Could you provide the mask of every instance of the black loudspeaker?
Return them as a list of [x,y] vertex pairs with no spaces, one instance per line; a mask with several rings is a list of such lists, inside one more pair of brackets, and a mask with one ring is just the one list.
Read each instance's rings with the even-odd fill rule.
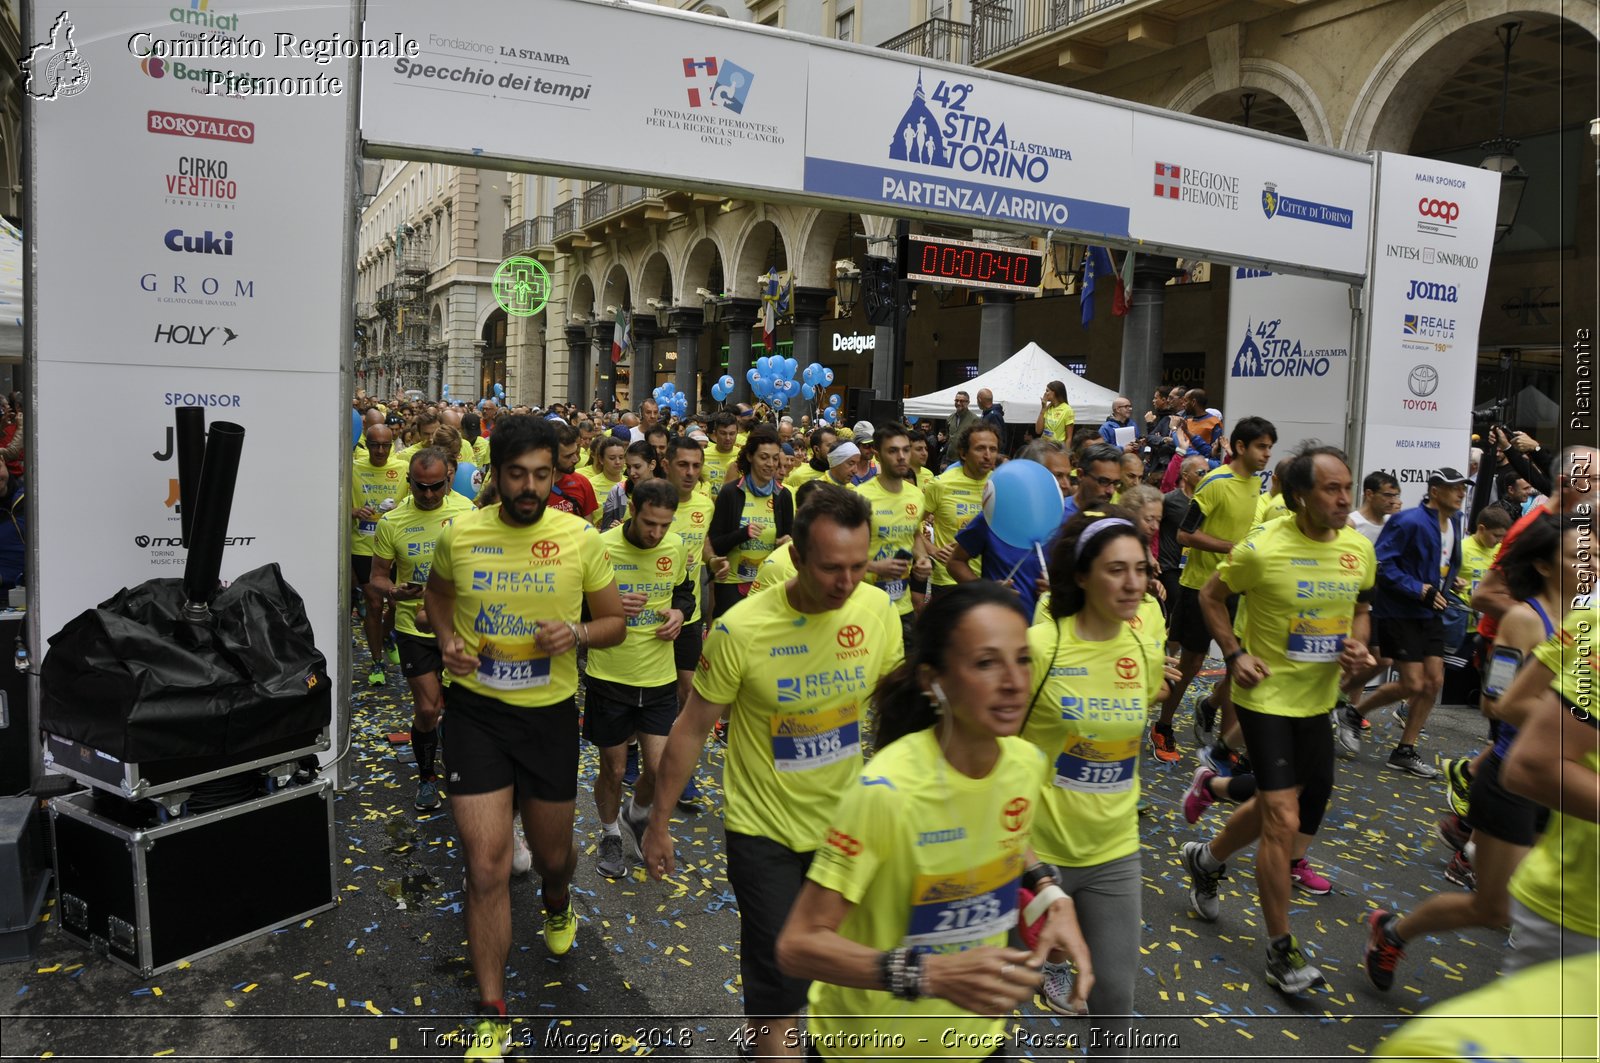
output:
[[877,430],[890,423],[903,423],[902,403],[880,399],[874,399],[868,403],[868,412],[865,416],[866,420],[870,421]]
[[840,421],[843,425],[850,426],[863,419],[868,419],[869,405],[876,397],[876,393],[873,389],[847,388],[845,402]]

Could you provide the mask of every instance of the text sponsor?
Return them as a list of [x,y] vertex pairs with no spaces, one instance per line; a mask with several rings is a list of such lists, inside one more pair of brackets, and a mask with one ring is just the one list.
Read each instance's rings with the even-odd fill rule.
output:
[[220,341],[218,345],[224,347],[237,338],[237,333],[225,326],[208,326],[184,324],[157,324],[154,337],[152,342],[157,343],[205,346],[214,338]]
[[861,353],[875,350],[876,344],[876,333],[866,335],[851,333],[853,334],[834,334],[832,341],[832,350],[836,353],[840,352]]
[[1265,182],[1261,197],[1262,211],[1269,220],[1282,217],[1347,229],[1353,228],[1353,211],[1349,208],[1294,198],[1278,194],[1275,182]]
[[221,119],[204,116],[153,110],[147,112],[147,130],[153,133],[240,143],[253,143],[255,139],[254,122]]
[[239,408],[243,405],[239,394],[207,392],[165,392],[163,402],[166,407],[194,406],[229,408]]
[[485,603],[480,605],[478,613],[474,621],[474,632],[481,635],[503,637],[530,638],[536,636],[539,628],[539,621],[513,611],[506,603]]
[[182,274],[143,273],[139,279],[139,287],[145,292],[156,296],[158,302],[177,304],[197,304],[219,306],[234,306],[241,300],[251,300],[255,296],[253,279],[225,279],[207,276],[199,277]]
[[552,571],[539,572],[526,570],[503,571],[499,570],[473,570],[471,578],[471,587],[474,592],[500,594],[547,593],[555,588],[557,573]]
[[1240,182],[1237,176],[1191,167],[1182,163],[1154,162],[1153,194],[1157,198],[1194,204],[1215,209],[1234,211],[1239,209]]
[[181,156],[178,161],[176,171],[165,173],[165,185],[169,203],[204,202],[209,205],[231,210],[238,195],[237,183],[229,175],[229,166],[226,161],[198,156]]
[[1430,235],[1454,238],[1456,234],[1456,221],[1461,217],[1461,208],[1456,201],[1424,196],[1418,200],[1417,207],[1419,217],[1416,226],[1418,232]]
[[[150,548],[181,547],[183,543],[182,537],[162,536],[153,536],[140,534],[134,537],[134,544],[141,549]],[[224,541],[224,546],[248,546],[253,544],[258,537],[254,536],[229,536]]]
[[472,66],[456,66],[417,62],[402,57],[396,61],[392,72],[410,81],[436,82],[480,87],[486,89],[507,89],[535,97],[542,97],[574,103],[586,100],[592,91],[592,83],[579,84],[553,80],[537,75],[525,75],[514,71],[496,75],[495,71]]
[[1035,143],[1009,134],[1005,123],[978,112],[973,97],[977,84],[939,81],[930,95],[925,93],[920,70],[909,104],[891,134],[888,156],[892,161],[937,167],[1006,180],[1023,180],[1036,185],[1049,178],[1052,160],[1071,162],[1071,150],[1052,144]]
[[1325,377],[1336,361],[1348,357],[1348,347],[1318,347],[1288,333],[1282,327],[1282,318],[1248,324],[1229,371],[1232,378]]
[[174,228],[164,233],[163,244],[169,251],[176,252],[228,256],[232,256],[234,235],[231,230],[224,231],[220,237],[209,229],[198,235],[187,235],[182,228]]
[[1426,281],[1410,280],[1406,295],[1407,301],[1428,301],[1454,304],[1458,302],[1458,286]]
[[201,95],[238,97],[259,96],[341,96],[345,87],[342,79],[319,73],[312,77],[260,77],[232,70],[198,66],[175,59],[168,59],[153,54],[139,60],[139,69],[152,80],[163,80],[169,77],[175,81],[196,83],[191,90]]

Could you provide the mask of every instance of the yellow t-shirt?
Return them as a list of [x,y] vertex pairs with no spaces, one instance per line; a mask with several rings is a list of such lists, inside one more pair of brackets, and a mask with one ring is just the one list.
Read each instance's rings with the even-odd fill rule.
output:
[[1285,503],[1283,493],[1261,494],[1256,503],[1252,519],[1252,525],[1263,525],[1277,518],[1290,515],[1290,511]]
[[[1198,483],[1193,499],[1205,515],[1200,530],[1206,534],[1235,543],[1243,539],[1252,526],[1257,503],[1260,496],[1260,481],[1253,477],[1240,477],[1226,464],[1207,473]],[[1225,556],[1206,550],[1184,547],[1180,582],[1182,586],[1197,590],[1202,588]]]
[[[380,519],[374,541],[374,556],[391,561],[394,584],[414,583],[426,584],[437,539],[442,530],[461,514],[474,511],[471,502],[455,492],[446,492],[438,509],[424,510],[417,506],[413,497],[409,497]],[[416,623],[416,615],[422,603],[421,598],[396,600],[395,605],[395,630],[414,636],[432,639],[434,635],[420,631]]]
[[1022,735],[1053,760],[1052,783],[1045,787],[1041,811],[1035,826],[1034,847],[1042,860],[1074,867],[1094,866],[1138,852],[1139,751],[1149,708],[1164,682],[1162,644],[1124,625],[1113,639],[1099,643],[1079,639],[1076,616],[1029,628],[1033,688],[1038,690]]
[[700,490],[701,485],[697,485],[687,500],[680,498],[671,530],[683,540],[686,556],[689,576],[693,579],[696,590],[694,608],[685,618],[685,625],[696,622],[700,619],[700,574],[703,567],[703,545],[710,526],[714,505],[711,499]]
[[790,471],[785,477],[783,482],[792,494],[796,494],[801,486],[826,474],[815,469],[807,462],[802,462]]
[[[1468,600],[1499,556],[1501,544],[1497,543],[1487,546],[1480,545],[1475,534],[1466,536],[1461,543],[1462,561],[1459,576],[1467,581],[1468,589],[1465,596]],[[1469,619],[1469,626],[1475,629],[1478,613],[1473,613]]]
[[731,706],[725,777],[725,825],[728,830],[771,839],[797,852],[809,852],[821,845],[833,806],[862,765],[861,727],[867,701],[881,676],[899,664],[903,656],[901,624],[886,594],[863,582],[841,608],[818,614],[798,613],[782,590],[745,599],[712,623],[693,686],[707,702]]
[[758,525],[762,530],[756,538],[743,540],[728,553],[729,567],[726,575],[716,582],[727,584],[752,583],[757,576],[761,563],[775,548],[776,540],[775,505],[778,493],[787,490],[782,484],[775,484],[773,492],[763,497],[749,490],[743,490],[742,525]]
[[474,463],[480,468],[488,468],[490,458],[489,439],[481,436],[471,442]]
[[[935,478],[926,491],[926,507],[933,520],[935,549],[954,543],[956,536],[971,520],[982,512],[982,495],[987,476],[975,479],[967,475],[963,465],[956,463]],[[944,565],[934,562],[932,584],[942,586],[953,585],[955,581]],[[975,558],[968,562],[975,572],[980,570],[979,559]]]
[[[373,465],[364,455],[353,460],[351,510],[369,505],[376,511],[386,500],[396,504],[407,495],[406,465],[392,457],[382,466]],[[382,517],[380,513],[369,520],[352,519],[351,554],[358,556],[372,556],[379,521]]]
[[925,466],[915,470],[917,486],[926,493],[929,485],[936,477],[933,471],[929,468]]
[[1075,412],[1069,404],[1063,402],[1052,407],[1044,412],[1044,437],[1058,441],[1065,445],[1070,445],[1075,423]]
[[540,622],[580,623],[584,595],[613,584],[614,575],[598,532],[583,518],[548,508],[531,527],[515,527],[502,521],[498,503],[462,516],[442,532],[435,549],[432,572],[455,585],[454,627],[467,653],[480,661],[476,671],[452,680],[475,693],[518,707],[539,707],[557,704],[574,695],[578,683],[575,651],[551,658],[535,648],[534,639]]
[[[1510,894],[1540,916],[1577,933],[1600,938],[1600,825],[1553,809],[1547,829],[1512,875]],[[1600,636],[1600,608],[1592,605],[1568,612],[1560,632],[1534,649],[1533,657],[1553,672],[1552,689],[1557,690],[1568,712],[1597,714],[1597,668],[1596,641]],[[1584,765],[1600,774],[1600,757],[1589,751]]]
[[[891,493],[884,487],[880,476],[853,487],[868,502],[871,507],[869,557],[874,560],[892,558],[900,549],[911,553],[926,517],[926,505],[923,491],[905,480],[899,492]],[[905,615],[912,611],[908,579],[888,580],[869,574],[866,579],[884,590],[895,604],[898,614]]]
[[710,493],[713,499],[727,479],[728,471],[738,457],[739,451],[738,446],[723,455],[713,443],[703,449],[703,471],[710,489]]
[[[602,468],[583,473],[590,482],[594,490],[596,500],[602,503],[613,488],[624,481],[625,475],[614,480],[607,476]],[[598,508],[593,515],[597,521],[601,512]]]
[[[1130,627],[1141,636],[1154,642],[1157,647],[1164,647],[1167,640],[1167,625],[1160,601],[1148,592],[1144,597],[1135,616],[1128,622]],[[1051,592],[1047,591],[1040,595],[1033,614],[1032,625],[1053,625],[1055,620],[1050,613]]]
[[642,550],[626,540],[622,524],[600,535],[616,579],[619,594],[634,592],[647,594],[647,603],[638,615],[627,618],[624,642],[614,647],[589,650],[586,674],[601,679],[638,687],[660,687],[678,681],[672,641],[656,638],[656,632],[665,619],[664,612],[671,607],[673,591],[684,580],[687,570],[684,541],[670,530],[653,550]]
[[796,575],[797,568],[792,543],[774,551],[764,560],[750,589],[749,596],[753,596],[764,591],[781,586]]
[[1452,1063],[1487,1063],[1491,1061],[1547,1060],[1565,1063],[1591,1063],[1600,1056],[1600,1041],[1593,1013],[1600,986],[1600,953],[1590,951],[1534,966],[1435,1005],[1409,1021],[1377,1047],[1375,1057]]
[[[396,452],[391,458],[391,462],[400,461],[402,470],[408,470],[411,458],[424,447],[433,444],[419,441]],[[473,447],[464,437],[460,444],[456,458],[457,462],[471,462],[477,465],[487,465],[487,450],[483,462],[479,461]]]
[[[1031,826],[1048,765],[1036,749],[1017,737],[1000,738],[998,759],[985,778],[972,779],[947,764],[931,728],[900,738],[874,757],[857,779],[845,785],[807,878],[840,894],[853,905],[838,931],[847,939],[880,951],[906,945],[925,952],[952,953],[986,945],[1003,946],[1017,923],[1019,885]],[[976,1015],[940,998],[903,1001],[882,990],[860,990],[816,980],[810,990],[807,1029],[824,1059],[946,1056],[940,1039],[952,1035],[960,1044],[998,1044],[1005,1038],[1006,1020]],[[958,1054],[978,1059],[991,1053],[981,1048]],[[905,1048],[882,1047],[898,1034]]]
[[1238,545],[1218,569],[1220,579],[1232,592],[1243,593],[1241,645],[1266,664],[1272,674],[1248,690],[1234,683],[1234,702],[1254,711],[1281,716],[1308,717],[1326,714],[1337,702],[1340,671],[1337,661],[1350,630],[1359,595],[1374,586],[1376,563],[1372,544],[1352,528],[1341,528],[1330,542],[1318,542],[1303,535],[1296,520],[1273,520]]

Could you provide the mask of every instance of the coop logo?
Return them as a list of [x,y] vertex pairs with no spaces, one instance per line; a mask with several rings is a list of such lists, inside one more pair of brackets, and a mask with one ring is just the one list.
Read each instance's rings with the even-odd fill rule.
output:
[[238,143],[253,143],[255,139],[255,128],[253,122],[218,119],[204,116],[152,110],[147,112],[147,131],[151,133]]
[[1406,295],[1407,301],[1428,301],[1454,304],[1458,302],[1458,286],[1425,281],[1411,280]]
[[711,57],[698,58],[684,56],[682,63],[684,77],[694,83],[687,87],[688,104],[692,108],[719,108],[742,115],[755,76],[752,72],[730,61]]
[[156,301],[164,303],[203,305],[218,307],[238,306],[241,300],[248,301],[254,298],[254,280],[236,278],[228,280],[215,277],[195,277],[190,275],[145,273],[140,276],[139,285],[142,291],[156,296]]
[[1282,333],[1282,318],[1254,324],[1249,322],[1231,365],[1230,376],[1237,379],[1254,378],[1318,378],[1327,376],[1336,360],[1348,358],[1348,347],[1313,347],[1296,337]]
[[176,171],[165,174],[167,202],[173,204],[214,206],[226,210],[232,210],[238,195],[237,182],[229,177],[229,167],[227,161],[195,156],[181,156],[178,161]]
[[184,253],[230,256],[233,254],[233,243],[234,233],[230,230],[224,231],[220,238],[209,229],[196,236],[187,235],[181,228],[174,228],[164,233],[163,244],[169,251]]
[[157,343],[205,346],[214,338],[221,340],[218,346],[225,347],[239,336],[235,331],[225,326],[206,326],[182,324],[157,324],[152,343]]
[[[141,535],[134,536],[134,544],[141,549],[157,549],[184,546],[182,537]],[[256,540],[257,536],[229,536],[224,541],[224,546],[251,546]]]
[[1236,176],[1205,170],[1199,170],[1182,164],[1162,162],[1154,162],[1153,194],[1156,198],[1196,204],[1202,206],[1233,211],[1239,210],[1239,180]]
[[236,32],[238,28],[238,14],[225,14],[211,9],[211,0],[188,0],[187,4],[179,4],[169,8],[169,21],[183,25],[226,32]]
[[1407,411],[1426,412],[1438,412],[1438,402],[1430,397],[1437,391],[1440,382],[1439,373],[1433,365],[1419,364],[1412,368],[1407,377],[1407,388],[1415,398],[1402,398],[1402,408]]
[[1423,338],[1433,340],[1454,340],[1456,325],[1454,318],[1423,314],[1403,314],[1402,331],[1404,336]]
[[1419,219],[1416,224],[1417,231],[1424,234],[1454,238],[1456,234],[1456,222],[1461,216],[1460,206],[1456,202],[1427,197],[1418,200]]
[[1262,210],[1268,220],[1282,217],[1347,229],[1353,228],[1353,211],[1348,208],[1283,196],[1278,193],[1274,182],[1265,182],[1261,195]]

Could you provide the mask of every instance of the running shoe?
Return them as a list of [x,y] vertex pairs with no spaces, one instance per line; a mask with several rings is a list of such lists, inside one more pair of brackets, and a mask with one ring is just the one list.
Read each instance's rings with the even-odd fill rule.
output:
[[1447,782],[1446,790],[1451,809],[1457,817],[1465,817],[1468,813],[1471,782],[1470,769],[1470,758],[1458,758],[1445,761],[1443,765],[1443,772]]
[[642,844],[648,825],[648,813],[636,818],[630,815],[632,802],[622,808],[619,817],[622,837],[630,858],[638,867],[643,865]]
[[1332,882],[1314,869],[1305,857],[1292,861],[1290,871],[1292,884],[1303,892],[1320,896],[1332,893]]
[[430,777],[419,780],[414,805],[416,809],[424,811],[431,811],[439,808],[441,804],[440,792],[436,779]]
[[1382,909],[1378,909],[1369,913],[1366,919],[1370,931],[1365,952],[1364,964],[1368,979],[1378,990],[1387,991],[1393,986],[1395,968],[1405,954],[1404,949],[1390,931],[1398,919],[1397,915]]
[[512,830],[513,849],[512,866],[512,874],[518,876],[527,874],[531,869],[532,864],[531,853],[521,830],[515,823]]
[[596,864],[596,868],[601,875],[609,879],[618,879],[627,876],[631,869],[629,861],[625,858],[623,837],[619,834],[614,834],[603,832],[600,839]]
[[1361,725],[1365,719],[1351,706],[1346,706],[1335,710],[1334,716],[1339,746],[1343,753],[1353,756],[1360,754],[1362,743]]
[[476,1021],[472,1029],[464,1038],[468,1046],[464,1058],[470,1060],[503,1060],[505,1051],[510,1048],[511,1034],[511,1024],[496,1012],[485,1011]]
[[1220,743],[1213,745],[1202,746],[1197,751],[1197,757],[1204,766],[1218,775],[1230,777],[1233,773],[1233,765],[1227,749]]
[[1216,710],[1210,695],[1206,695],[1196,705],[1194,711],[1194,732],[1197,745],[1203,746],[1211,744],[1215,738],[1214,731],[1216,719]]
[[397,667],[401,665],[400,651],[398,649],[397,645],[392,644],[388,647],[386,656],[388,663]]
[[368,673],[367,680],[369,687],[380,687],[386,684],[387,678],[384,670],[380,667],[376,667]]
[[1181,852],[1182,862],[1190,877],[1190,899],[1195,912],[1201,918],[1210,922],[1216,921],[1220,913],[1220,905],[1218,895],[1218,884],[1225,876],[1226,864],[1221,864],[1215,871],[1207,871],[1202,867],[1199,857],[1207,843],[1196,841],[1183,844]]
[[1437,821],[1436,826],[1436,833],[1453,851],[1462,852],[1470,841],[1472,833],[1472,827],[1455,814]]
[[1286,994],[1297,994],[1327,983],[1319,970],[1310,964],[1295,938],[1291,936],[1286,945],[1275,943],[1269,945],[1265,976],[1268,983]]
[[1439,775],[1439,770],[1424,762],[1413,746],[1401,745],[1396,747],[1387,760],[1387,766],[1393,769],[1407,772],[1418,777],[1431,779]]
[[1074,986],[1074,980],[1070,964],[1056,964],[1047,962],[1043,968],[1044,979],[1038,996],[1045,1006],[1056,1013],[1073,1017],[1081,1017],[1087,1013],[1074,1004],[1071,999]]
[[547,949],[553,956],[561,956],[569,952],[574,942],[578,922],[569,897],[569,903],[562,912],[553,913],[545,912],[543,935]]
[[636,744],[630,743],[627,748],[625,769],[622,778],[623,785],[634,786],[637,782],[640,773],[639,760],[639,748]]
[[1186,821],[1191,824],[1196,823],[1202,814],[1215,800],[1209,789],[1210,780],[1218,777],[1218,772],[1203,766],[1196,769],[1193,775],[1191,785],[1185,793],[1183,801],[1183,810]]
[[1152,726],[1149,733],[1149,740],[1153,757],[1157,760],[1164,763],[1175,763],[1181,759],[1181,754],[1176,744],[1174,735],[1170,727],[1163,728],[1158,724]]
[[677,807],[682,811],[688,814],[697,814],[703,810],[701,792],[698,787],[696,778],[692,774],[677,801]]
[[1470,861],[1465,852],[1456,852],[1448,865],[1444,873],[1447,880],[1465,889],[1476,891],[1476,875]]

